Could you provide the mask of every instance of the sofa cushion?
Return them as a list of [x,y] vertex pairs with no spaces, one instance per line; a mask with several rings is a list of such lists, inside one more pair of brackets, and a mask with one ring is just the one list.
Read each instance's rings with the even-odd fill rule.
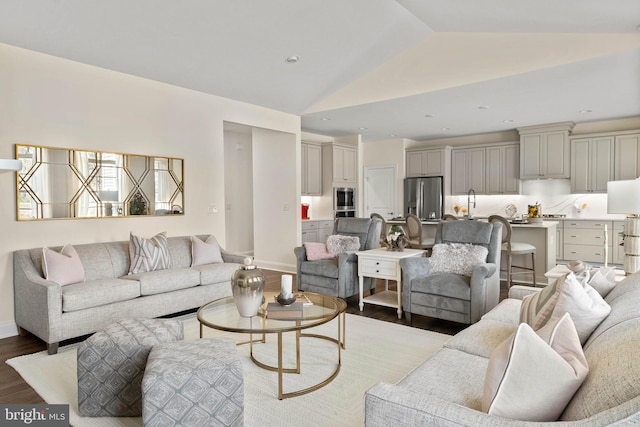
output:
[[576,391],[585,379],[589,370],[577,332],[569,314],[565,313],[561,318],[551,320],[536,333],[527,323],[521,323],[514,334],[497,347],[491,355],[485,381],[482,410],[489,414],[524,421],[554,421],[558,419]]
[[59,253],[48,248],[43,248],[42,261],[42,267],[45,279],[58,283],[62,286],[85,281],[85,275],[83,266],[77,252],[72,245],[68,244],[63,247]]
[[140,283],[134,280],[117,279],[103,279],[67,285],[62,288],[62,308],[63,312],[68,312],[90,308],[128,300],[134,299],[140,296]]
[[205,285],[228,282],[226,283],[230,283],[232,277],[235,272],[241,265],[237,263],[222,263],[218,264],[209,264],[193,267],[193,269],[200,272],[200,284]]
[[123,279],[130,279],[140,281],[140,294],[141,296],[158,294],[171,291],[192,287],[200,284],[200,271],[189,268],[176,268],[172,269],[161,270],[123,276]]
[[509,324],[515,328],[519,323],[519,316],[522,300],[512,298],[508,298],[503,300],[493,309],[481,317],[484,319],[498,321]]
[[[634,318],[611,325],[594,339],[590,338],[589,345],[585,347],[584,351],[590,370],[586,379],[564,411],[560,419],[564,421],[575,421],[590,417],[610,409],[624,413],[625,407],[634,413],[638,413],[638,396],[640,396],[640,357],[638,357],[638,342],[640,342],[640,319],[638,315],[638,304],[631,309],[635,314]],[[622,422],[618,425],[635,425],[638,421],[628,421],[628,424]],[[618,307],[614,307],[611,315],[615,315]]]
[[[471,291],[469,282],[470,277],[451,273],[433,273],[428,275],[411,281],[411,293],[420,293],[431,294],[455,298],[463,300],[470,300]],[[412,300],[416,297],[412,295]]]
[[486,262],[488,251],[486,247],[479,246],[471,244],[453,243],[448,244],[435,244],[432,250],[432,254],[430,258],[430,273],[453,273],[467,276],[471,276],[474,268],[478,265]]
[[397,384],[408,389],[419,395],[428,394],[450,402],[480,411],[482,404],[484,377],[489,359],[448,348],[444,348],[418,366]]
[[221,249],[217,241],[213,235],[210,235],[205,242],[201,240],[201,239],[195,236],[190,237],[192,245],[192,260],[191,267],[202,265],[216,263],[222,263],[224,262],[221,255]]
[[489,319],[484,319],[483,321],[474,324],[466,328],[457,334],[444,345],[446,348],[455,349],[467,353],[487,358],[488,359],[496,348],[507,339],[512,336],[516,329],[517,325]]
[[166,269],[170,267],[170,259],[167,241],[166,232],[162,232],[148,239],[130,233],[130,265],[129,274],[135,274],[158,270]]
[[338,266],[337,259],[330,259],[328,260],[306,261],[301,263],[300,268],[301,272],[305,274],[315,275],[338,279]]

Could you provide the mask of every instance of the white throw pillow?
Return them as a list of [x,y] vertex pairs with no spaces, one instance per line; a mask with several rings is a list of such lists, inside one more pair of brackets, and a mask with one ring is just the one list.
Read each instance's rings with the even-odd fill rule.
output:
[[42,267],[45,279],[59,284],[62,286],[85,281],[85,275],[83,266],[75,249],[72,245],[68,244],[63,247],[59,253],[48,248],[43,248]]
[[588,374],[588,366],[574,325],[568,313],[561,317],[552,321],[536,333],[527,323],[521,323],[515,333],[497,347],[491,354],[485,380],[482,404],[482,409],[489,414],[522,421],[554,421],[558,419],[571,399]]
[[352,251],[356,251],[360,250],[360,241],[359,237],[355,236],[335,235],[330,235],[327,240],[326,246],[329,253],[333,255],[338,255],[345,252]]
[[603,298],[607,296],[610,291],[614,288],[616,284],[615,279],[615,269],[612,267],[603,267],[591,271],[591,277],[589,281],[589,285],[593,287]]
[[216,263],[223,263],[220,246],[214,236],[210,235],[205,242],[201,240],[201,239],[195,236],[191,236],[192,248],[192,267],[200,265]]
[[143,238],[130,233],[130,243],[129,247],[130,255],[130,265],[129,274],[134,274],[170,268],[170,260],[166,232],[162,232],[149,239]]
[[478,265],[485,263],[488,253],[488,249],[484,247],[471,244],[454,243],[444,244],[440,243],[433,246],[430,261],[430,273],[453,273],[467,276],[471,276],[474,268]]
[[609,315],[611,308],[595,289],[588,284],[581,285],[576,278],[571,272],[567,277],[560,290],[559,296],[552,314],[551,320],[561,318],[565,313],[569,313],[575,325],[581,344],[585,343],[591,334],[604,319]]

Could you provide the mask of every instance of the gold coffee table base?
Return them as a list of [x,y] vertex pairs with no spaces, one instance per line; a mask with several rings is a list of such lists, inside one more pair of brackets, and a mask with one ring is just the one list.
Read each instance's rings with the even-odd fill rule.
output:
[[[341,350],[345,348],[346,319],[344,311],[338,317],[338,339],[318,334],[303,333],[298,330],[295,331],[296,337],[296,368],[283,368],[283,349],[282,332],[277,332],[278,348],[278,366],[273,366],[262,362],[255,357],[253,353],[253,343],[265,343],[264,333],[262,340],[254,340],[251,333],[249,341],[237,344],[239,345],[246,344],[250,344],[250,358],[254,364],[266,370],[278,372],[278,399],[282,400],[287,398],[296,397],[312,392],[319,389],[333,381],[339,373],[341,366]],[[311,338],[322,339],[336,344],[338,351],[338,358],[335,369],[326,379],[310,387],[303,389],[285,393],[283,391],[283,374],[287,373],[300,374],[300,368],[301,364],[300,355],[300,338]]]
[[[309,307],[304,306],[302,320],[279,321],[274,319],[268,319],[266,311],[261,309],[256,317],[242,318],[235,307],[233,297],[222,298],[206,304],[199,309],[197,316],[200,323],[200,337],[203,337],[204,326],[224,331],[249,334],[249,340],[237,343],[237,345],[250,345],[250,358],[255,365],[263,369],[278,373],[278,396],[279,400],[303,395],[315,391],[333,381],[340,371],[341,365],[341,351],[346,348],[346,302],[340,298],[309,292],[304,293],[312,303]],[[325,340],[335,344],[338,350],[335,368],[327,378],[307,388],[283,393],[283,374],[301,374],[300,338],[312,338]],[[278,358],[277,366],[267,364],[259,360],[253,353],[253,343],[266,343],[266,334],[277,334]],[[296,357],[295,367],[284,368],[283,363],[283,333],[295,333]],[[329,322],[337,317],[337,338],[318,334],[301,332]],[[254,335],[262,337],[254,340]],[[270,295],[266,299],[274,297]]]

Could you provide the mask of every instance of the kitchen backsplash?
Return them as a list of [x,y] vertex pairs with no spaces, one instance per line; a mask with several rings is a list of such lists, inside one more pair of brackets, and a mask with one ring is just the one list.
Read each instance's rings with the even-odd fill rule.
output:
[[[493,214],[506,216],[505,209],[510,204],[514,204],[517,208],[517,216],[527,212],[527,205],[540,202],[543,214],[563,214],[570,218],[624,219],[624,215],[607,213],[607,194],[570,194],[570,180],[555,179],[551,180],[522,180],[521,195],[479,195],[476,199],[476,209],[472,208],[472,216],[487,216]],[[457,203],[462,207],[467,207],[467,196],[451,196],[451,207]]]

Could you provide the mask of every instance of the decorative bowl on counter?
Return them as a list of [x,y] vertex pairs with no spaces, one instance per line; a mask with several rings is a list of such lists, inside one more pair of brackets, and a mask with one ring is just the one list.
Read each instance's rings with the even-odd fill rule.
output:
[[530,223],[541,223],[543,222],[543,218],[541,217],[530,217],[526,220]]

